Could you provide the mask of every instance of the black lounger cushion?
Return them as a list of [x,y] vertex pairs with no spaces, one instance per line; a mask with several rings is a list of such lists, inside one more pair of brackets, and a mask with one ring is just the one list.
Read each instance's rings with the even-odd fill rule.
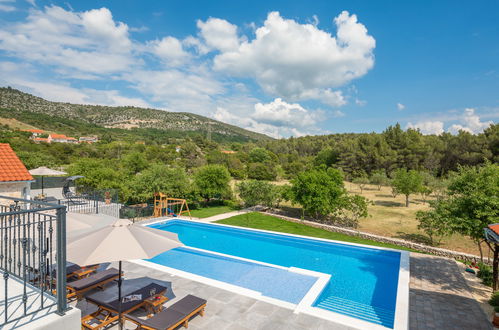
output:
[[207,302],[206,300],[189,294],[190,295],[188,295],[172,305],[168,308],[187,315],[188,315],[203,305]]
[[[127,294],[122,296],[122,298],[129,295],[135,295],[142,294],[142,300],[129,301],[121,304],[121,310],[126,311],[132,308],[141,303],[146,299],[151,297],[151,290],[155,290],[155,295],[168,289],[167,288],[158,284],[154,283],[150,283],[150,284],[133,292]],[[105,307],[113,311],[118,311],[119,304],[119,300],[117,298],[118,293],[117,289],[113,288],[116,292],[116,299],[107,302],[100,299],[96,298],[91,295],[86,297],[87,300],[99,306]]]
[[186,316],[186,315],[177,311],[169,309],[165,309],[151,318],[146,320],[135,317],[129,314],[126,314],[125,317],[130,319],[134,321],[143,326],[146,326],[155,329],[162,330],[167,329],[182,321]]
[[96,273],[86,278],[82,279],[68,283],[66,285],[77,291],[82,290],[119,275],[119,271],[115,268],[112,268]]
[[141,324],[142,325],[156,329],[167,329],[175,325],[181,321],[185,320],[187,316],[208,302],[206,300],[192,295],[188,295],[169,307],[158,313],[151,318],[146,320],[140,319],[127,314],[126,317],[131,319]]

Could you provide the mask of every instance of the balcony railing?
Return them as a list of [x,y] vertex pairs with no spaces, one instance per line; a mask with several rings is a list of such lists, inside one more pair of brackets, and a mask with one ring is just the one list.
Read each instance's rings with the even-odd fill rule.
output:
[[3,294],[1,298],[3,304],[0,308],[4,312],[0,321],[0,328],[6,324],[11,323],[46,309],[56,309],[58,314],[63,315],[67,309],[66,290],[66,209],[64,205],[49,204],[43,202],[0,196],[0,272],[3,276]]

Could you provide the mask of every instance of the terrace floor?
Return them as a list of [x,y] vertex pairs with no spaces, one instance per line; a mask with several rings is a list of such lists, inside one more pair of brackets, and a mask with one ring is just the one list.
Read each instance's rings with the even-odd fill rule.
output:
[[[130,287],[140,286],[144,282],[157,281],[170,288],[168,306],[189,293],[199,296],[208,300],[205,317],[196,316],[189,324],[189,329],[213,329],[218,330],[231,329],[349,329],[339,327],[325,320],[302,314],[295,314],[291,310],[221,289],[213,287],[132,263],[124,262],[123,267]],[[473,296],[470,289],[462,275],[462,271],[454,260],[415,253],[411,253],[410,313],[409,320],[409,329],[492,329],[491,324]],[[95,306],[82,301],[77,305],[85,315],[95,310]],[[135,329],[133,323],[125,323],[125,329]],[[112,292],[107,290],[100,293]]]

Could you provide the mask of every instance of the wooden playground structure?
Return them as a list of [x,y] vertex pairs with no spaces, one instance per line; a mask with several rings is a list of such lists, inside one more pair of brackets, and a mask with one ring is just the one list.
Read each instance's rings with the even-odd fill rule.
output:
[[172,216],[175,217],[180,216],[187,213],[190,219],[191,215],[186,199],[173,198],[167,197],[167,195],[159,192],[154,194],[154,211],[153,216],[156,217]]

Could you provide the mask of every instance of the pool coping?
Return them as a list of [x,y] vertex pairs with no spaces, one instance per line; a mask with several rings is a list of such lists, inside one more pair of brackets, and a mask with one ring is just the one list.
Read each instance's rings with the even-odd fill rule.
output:
[[[311,305],[322,292],[329,280],[324,282],[324,276],[320,276],[318,280],[309,290],[305,296],[297,305],[274,298],[264,296],[259,292],[197,275],[143,260],[133,261],[137,263],[189,279],[210,285],[290,309],[294,309],[294,313],[302,313],[328,320],[332,322],[358,329],[364,329],[381,330],[385,329],[404,330],[408,329],[409,325],[409,314],[410,253],[407,251],[384,247],[373,246],[361,244],[307,236],[273,231],[207,222],[200,220],[177,218],[162,218],[155,221],[151,221],[141,224],[144,226],[178,220],[183,221],[231,228],[300,238],[325,242],[331,242],[376,250],[381,250],[392,251],[400,253],[400,262],[394,320],[394,327],[392,328],[362,320],[354,317],[318,308]],[[282,266],[266,263],[250,259],[241,258],[236,256],[185,246],[185,247],[228,257],[288,270],[294,268],[309,274],[313,273],[330,276],[329,274],[321,273],[309,270],[292,267],[287,268]]]

